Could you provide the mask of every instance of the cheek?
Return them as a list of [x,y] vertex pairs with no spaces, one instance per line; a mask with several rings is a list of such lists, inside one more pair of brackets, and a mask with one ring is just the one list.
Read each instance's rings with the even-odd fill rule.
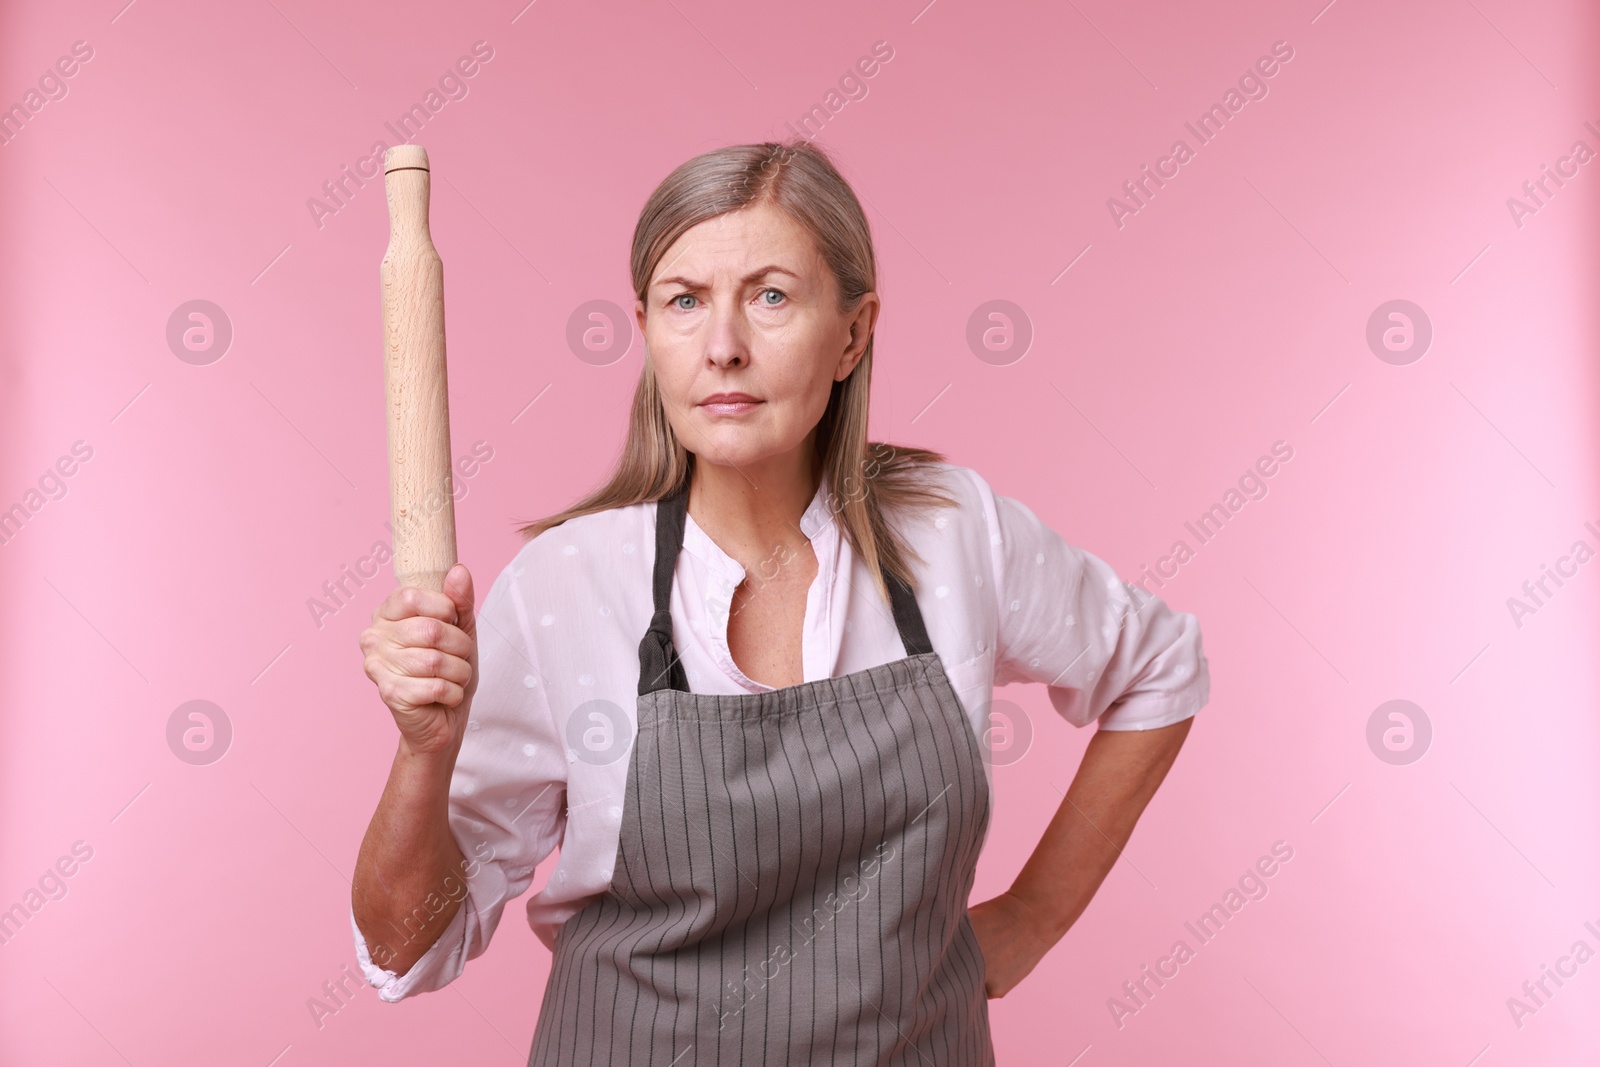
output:
[[819,364],[815,367],[813,375],[805,385],[806,392],[804,404],[813,420],[820,418],[827,406],[836,383],[835,383],[829,366]]
[[767,353],[763,361],[758,353],[758,362],[764,363],[765,371],[762,377],[770,394],[781,397],[785,402],[809,408],[817,402],[816,397],[820,394],[824,405],[832,382],[832,365],[818,353],[819,345],[808,343],[809,338],[800,338],[791,346]]
[[804,420],[808,428],[818,422],[826,410],[831,394],[831,378],[824,376],[824,380],[813,384],[810,392],[803,402]]
[[772,391],[782,396],[786,407],[798,416],[802,412],[812,419],[819,417],[826,408],[834,382],[829,367],[812,357],[808,357],[804,362],[798,360],[787,369],[779,382],[775,383]]
[[691,362],[686,361],[670,340],[649,343],[649,357],[659,389],[670,398],[679,398],[686,394],[692,386],[693,372]]

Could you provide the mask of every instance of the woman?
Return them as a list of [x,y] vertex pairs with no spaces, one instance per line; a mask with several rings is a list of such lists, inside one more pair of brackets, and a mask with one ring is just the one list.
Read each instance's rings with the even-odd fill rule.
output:
[[[606,486],[566,512],[523,528],[529,538],[475,611],[471,576],[457,564],[441,592],[397,588],[362,635],[365,666],[401,731],[394,766],[358,858],[351,920],[362,970],[387,1002],[443,986],[486,948],[506,902],[527,890],[536,866],[559,846],[559,864],[527,905],[531,926],[554,952],[530,1064],[804,1063],[993,1064],[986,1000],[1013,989],[1084,910],[1173,761],[1210,684],[1197,625],[1063,540],[1018,501],[996,496],[977,474],[928,451],[866,440],[873,330],[880,307],[869,227],[854,195],[821,150],[803,143],[742,145],[702,154],[674,170],[646,202],[634,236],[632,270],[646,355],[622,459]],[[993,684],[1039,681],[1069,722],[1100,722],[1066,798],[1011,890],[968,909],[967,900],[991,811],[987,712]]]

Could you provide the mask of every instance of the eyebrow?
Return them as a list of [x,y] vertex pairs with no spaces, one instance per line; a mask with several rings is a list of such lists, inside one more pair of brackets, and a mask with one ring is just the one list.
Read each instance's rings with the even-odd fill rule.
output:
[[[769,265],[751,272],[741,279],[741,284],[748,284],[772,273],[780,273],[788,275],[798,280],[803,280],[800,275],[783,267],[775,265]],[[652,289],[676,283],[692,289],[703,288],[705,284],[680,275],[675,275],[659,279],[650,285]]]

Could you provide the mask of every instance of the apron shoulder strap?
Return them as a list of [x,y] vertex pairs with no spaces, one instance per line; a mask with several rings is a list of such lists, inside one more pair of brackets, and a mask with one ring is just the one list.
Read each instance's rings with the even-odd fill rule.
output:
[[[653,612],[650,624],[640,644],[640,675],[638,693],[643,695],[663,688],[689,692],[685,673],[673,643],[670,604],[672,584],[684,537],[689,483],[687,478],[681,487],[657,502],[655,556],[652,582]],[[931,653],[933,649],[914,591],[903,581],[891,573],[884,574],[889,591],[893,616],[908,657]]]
[[684,535],[688,482],[687,478],[681,487],[658,502],[656,514],[656,539],[653,575],[653,616],[640,646],[640,664],[639,695],[667,688],[688,692],[689,688],[684,670],[673,643],[670,598],[673,578]]
[[914,591],[904,582],[892,573],[885,572],[884,577],[889,590],[894,618],[908,657],[929,653],[933,650]]

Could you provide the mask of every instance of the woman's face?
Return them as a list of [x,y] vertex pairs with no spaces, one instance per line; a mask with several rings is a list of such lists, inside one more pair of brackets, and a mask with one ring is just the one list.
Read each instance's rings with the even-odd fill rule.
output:
[[[636,312],[672,426],[680,441],[702,461],[741,468],[803,454],[827,405],[833,383],[848,376],[863,355],[878,312],[877,294],[868,294],[848,318],[838,311],[836,282],[807,231],[778,208],[762,204],[707,220],[684,233],[662,258]],[[754,402],[725,406],[708,406],[707,399],[721,393],[746,393]]]

